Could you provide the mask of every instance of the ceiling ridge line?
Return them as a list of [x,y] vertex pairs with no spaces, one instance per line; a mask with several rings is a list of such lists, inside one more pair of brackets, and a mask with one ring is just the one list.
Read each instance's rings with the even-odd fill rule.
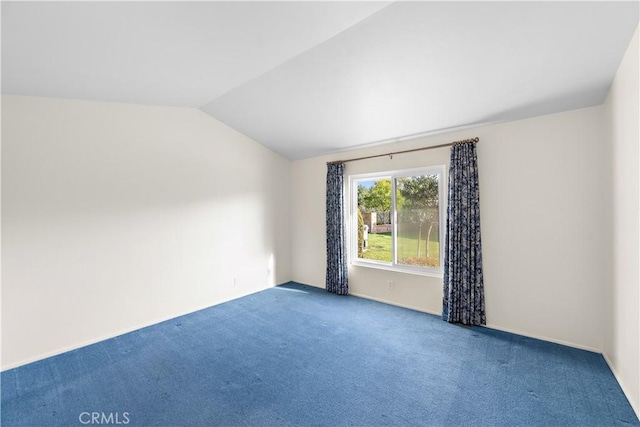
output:
[[196,108],[206,112],[204,108],[234,91],[261,78],[274,71],[293,60],[319,47],[352,29],[359,26],[366,21],[367,21],[398,2],[397,0],[387,2],[379,2],[375,1],[372,3],[387,3],[386,5],[360,20],[338,32],[332,36],[323,40],[307,49],[285,60],[261,74],[245,81],[239,84],[217,96],[208,102]]

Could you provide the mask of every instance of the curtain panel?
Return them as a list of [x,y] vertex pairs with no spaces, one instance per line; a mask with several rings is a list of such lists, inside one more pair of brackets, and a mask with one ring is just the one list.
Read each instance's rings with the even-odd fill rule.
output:
[[346,247],[346,240],[344,218],[344,163],[328,163],[327,168],[326,213],[326,240],[327,256],[326,289],[330,292],[342,295],[348,295],[348,271]]
[[465,142],[452,145],[448,187],[448,200],[445,243],[443,309],[442,316],[445,321],[470,325],[486,325],[482,260],[480,221],[480,203],[477,158],[475,142]]

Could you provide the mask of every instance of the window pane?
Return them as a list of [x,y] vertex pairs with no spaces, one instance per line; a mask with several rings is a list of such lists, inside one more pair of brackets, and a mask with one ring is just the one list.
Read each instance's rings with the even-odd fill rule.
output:
[[438,174],[430,174],[396,179],[397,229],[397,264],[436,268],[440,267],[439,256],[439,239],[440,231],[438,181]]
[[358,258],[388,262],[392,262],[392,242],[390,214],[391,210],[391,178],[379,178],[357,182],[358,217],[362,217],[359,228],[362,232],[362,239],[359,232],[358,244]]

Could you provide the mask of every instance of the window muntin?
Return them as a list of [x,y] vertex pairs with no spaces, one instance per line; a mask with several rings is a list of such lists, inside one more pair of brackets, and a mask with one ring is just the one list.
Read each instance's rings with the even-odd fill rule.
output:
[[[351,176],[352,207],[351,236],[351,259],[353,264],[384,268],[421,274],[434,274],[438,275],[442,274],[444,231],[444,165],[420,169]],[[359,221],[368,228],[368,233],[358,226]]]

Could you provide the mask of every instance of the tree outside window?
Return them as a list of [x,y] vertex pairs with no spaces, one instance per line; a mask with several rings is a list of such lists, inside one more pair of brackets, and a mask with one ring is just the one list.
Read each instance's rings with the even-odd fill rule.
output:
[[442,187],[444,174],[444,166],[412,171],[402,171],[374,176],[352,176],[354,211],[366,218],[362,223],[354,224],[355,228],[360,233],[370,214],[374,213],[387,221],[377,221],[378,227],[369,227],[368,242],[365,248],[362,236],[355,240],[356,248],[355,258],[359,262],[393,266],[401,269],[406,268],[432,270],[440,270],[442,266],[440,245],[443,215],[441,211],[443,203]]

